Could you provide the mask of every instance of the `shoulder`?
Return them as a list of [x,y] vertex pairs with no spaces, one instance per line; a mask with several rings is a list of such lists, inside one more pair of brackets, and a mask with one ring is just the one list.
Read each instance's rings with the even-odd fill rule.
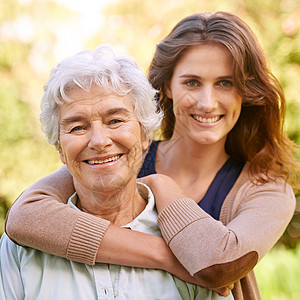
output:
[[283,197],[283,199],[290,199],[290,203],[295,203],[295,195],[291,186],[282,178],[277,178],[276,180],[270,181],[263,183],[258,182],[254,179],[249,177],[249,162],[244,167],[237,181],[237,186],[239,189],[239,193],[242,193],[246,195],[253,194],[262,193],[266,193],[273,194],[274,198],[275,199]]
[[274,181],[270,181],[263,184],[257,182],[249,177],[248,169],[250,164],[246,164],[243,169],[239,177],[233,187],[224,201],[223,214],[231,211],[231,217],[238,211],[250,209],[256,209],[257,213],[267,209],[274,212],[274,214],[284,216],[288,219],[290,219],[295,211],[296,201],[295,195],[290,185],[280,178]]
[[10,260],[16,261],[18,260],[18,256],[19,248],[23,248],[20,246],[19,246],[16,244],[4,233],[1,238],[0,245],[0,254],[1,260],[2,262],[6,261],[12,261]]
[[18,247],[17,244],[16,244],[8,237],[6,233],[4,233],[1,238],[0,244],[1,250],[2,251],[4,249],[16,249]]
[[248,195],[255,193],[263,193],[261,192],[270,193],[274,192],[274,196],[279,195],[285,195],[284,198],[291,199],[291,203],[295,201],[295,196],[292,187],[285,181],[281,178],[276,178],[278,179],[272,181],[268,181],[264,183],[257,182],[254,178],[249,178],[249,163],[246,163],[232,190],[232,194],[237,194],[237,193],[241,194]]

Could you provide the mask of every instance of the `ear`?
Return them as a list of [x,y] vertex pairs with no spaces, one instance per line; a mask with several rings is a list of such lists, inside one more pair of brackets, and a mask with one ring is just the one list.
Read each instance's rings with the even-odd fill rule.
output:
[[63,164],[67,164],[66,163],[65,157],[62,150],[60,146],[59,147],[58,151],[59,153],[60,159]]
[[173,98],[172,93],[171,85],[171,81],[169,80],[167,80],[164,85],[164,90],[167,97],[171,99]]
[[142,150],[145,151],[148,149],[149,145],[150,144],[148,139],[144,138],[143,137],[142,146]]

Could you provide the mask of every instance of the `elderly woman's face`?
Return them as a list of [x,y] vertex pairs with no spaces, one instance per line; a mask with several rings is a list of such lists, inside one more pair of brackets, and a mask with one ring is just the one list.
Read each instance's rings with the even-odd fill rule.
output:
[[73,176],[80,184],[92,191],[101,192],[109,191],[116,188],[126,186],[129,181],[136,180],[137,172],[141,162],[142,150],[146,149],[148,145],[147,141],[143,139],[143,135],[140,124],[135,115],[133,105],[128,95],[124,96],[120,96],[112,93],[108,93],[99,87],[94,85],[88,93],[78,87],[72,89],[68,95],[72,102],[64,103],[59,107],[59,122],[60,156],[63,163],[65,163]]

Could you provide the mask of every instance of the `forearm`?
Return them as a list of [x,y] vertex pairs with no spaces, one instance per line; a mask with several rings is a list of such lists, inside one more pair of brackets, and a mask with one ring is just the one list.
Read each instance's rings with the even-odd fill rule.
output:
[[[65,165],[53,173],[39,180],[21,194],[11,207],[7,215],[6,222],[6,231],[9,237],[17,243],[39,249],[57,255],[66,257],[67,253],[67,249],[73,226],[77,223],[78,213],[61,203],[66,203],[68,199],[74,192],[72,178]],[[68,217],[69,212],[73,217]]]
[[[118,227],[114,225],[110,225],[102,241],[96,257],[97,262],[101,262],[122,265],[145,268],[160,269],[164,270],[185,281],[199,285],[204,286],[206,282],[198,278],[192,277],[188,272],[181,264],[171,251],[164,240],[160,237]],[[228,296],[233,285],[215,290],[220,294],[224,296]]]
[[[101,242],[101,240],[110,222],[85,213],[77,211],[66,205],[57,202],[56,200],[44,198],[45,199],[35,203],[34,202],[19,208],[17,207],[11,211],[7,220],[14,226],[7,226],[7,232],[9,236],[19,244],[32,247],[51,254],[67,258],[73,260],[89,264],[94,264],[97,251]],[[30,216],[28,217],[24,220],[25,216]]]
[[97,253],[96,259],[98,262],[111,263],[122,265],[126,265],[134,267],[152,268],[156,269],[167,268],[171,261],[174,257],[168,246],[166,244],[163,238],[153,235],[147,234],[124,228],[111,224],[102,240],[101,244]]
[[159,213],[158,224],[165,240],[173,252],[185,268],[198,280],[202,282],[202,286],[209,288],[215,288],[229,285],[239,280],[249,273],[260,259],[266,254],[281,236],[293,215],[295,204],[295,198],[290,187],[283,182],[269,183],[262,186],[252,185],[245,172],[241,180],[235,185],[231,192],[232,200],[224,202],[220,216],[220,221],[214,219],[196,204],[194,200],[187,197],[173,180],[161,175],[153,175],[142,179],[152,190],[155,196],[157,209]]
[[184,268],[179,262],[166,244],[163,238],[153,235],[147,234],[132,230],[119,227],[111,224],[108,228],[103,238],[97,253],[96,261],[99,262],[145,268],[160,269],[164,270],[174,275],[183,280],[193,283],[198,283]]
[[[255,248],[244,242],[242,237],[236,232],[229,229],[220,222],[215,220],[203,211],[191,200],[184,199],[175,201],[160,214],[158,223],[161,229],[166,242],[181,262],[196,279],[202,282],[202,286],[212,289],[223,286],[227,286],[246,276],[254,267],[258,261],[258,253]],[[184,247],[187,243],[189,247]]]
[[226,224],[216,221],[203,211],[194,201],[185,199],[177,200],[168,206],[159,216],[158,224],[167,243],[176,256],[184,266],[196,279],[204,282],[203,287],[213,288],[234,283],[249,273],[260,259],[267,253],[280,237],[284,231],[293,213],[294,203],[293,194],[280,192],[278,187],[278,195],[274,197],[274,191],[269,192],[267,185],[265,189],[259,187],[245,198],[243,205],[236,206],[236,211],[232,212],[233,218]]

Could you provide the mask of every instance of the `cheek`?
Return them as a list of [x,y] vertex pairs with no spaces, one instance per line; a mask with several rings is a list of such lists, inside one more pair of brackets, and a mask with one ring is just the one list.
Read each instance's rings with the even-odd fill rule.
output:
[[115,141],[117,141],[124,146],[129,149],[130,149],[137,146],[135,145],[141,145],[141,130],[140,125],[137,121],[132,124],[126,124],[128,125],[120,127],[115,133]]
[[[61,160],[64,162],[62,163],[66,163],[67,161],[72,162],[72,160],[76,158],[76,157],[83,147],[82,144],[83,141],[79,138],[71,137],[73,138],[66,137],[62,137],[60,140],[61,147],[60,154]],[[62,157],[65,161],[65,162],[62,160]]]
[[132,153],[132,158],[137,161],[139,161],[141,159],[142,153],[142,149],[143,145],[141,140],[139,136],[133,136],[132,138],[131,136],[131,141],[132,141],[130,145],[128,145],[129,151],[130,152]]
[[176,111],[184,111],[191,108],[192,107],[197,103],[197,95],[192,93],[193,92],[186,92],[182,93],[178,93],[178,97],[174,98],[173,101],[173,110]]
[[125,138],[126,136],[126,144],[124,143],[123,145],[128,149],[129,153],[129,157],[128,157],[130,161],[129,160],[130,165],[132,165],[134,169],[136,168],[135,166],[140,164],[142,159],[143,147],[147,148],[148,144],[148,143],[142,141],[140,134],[140,132],[138,132],[135,134],[124,135]]

